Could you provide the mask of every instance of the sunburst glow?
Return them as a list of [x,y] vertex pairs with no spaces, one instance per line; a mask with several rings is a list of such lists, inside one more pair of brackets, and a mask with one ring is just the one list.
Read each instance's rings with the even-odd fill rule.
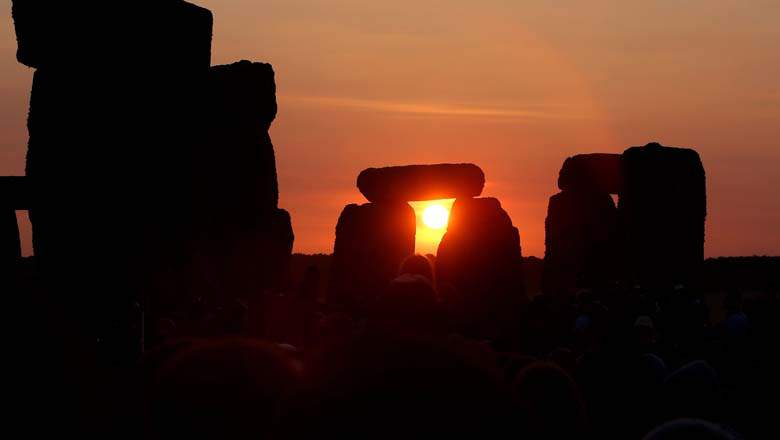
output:
[[422,254],[436,254],[439,244],[447,230],[450,211],[454,203],[454,199],[443,199],[439,200],[409,202],[415,211],[416,219],[416,240],[415,252]]
[[449,214],[448,210],[443,205],[435,204],[426,208],[423,213],[423,223],[430,228],[435,229],[439,229],[443,228],[447,225]]

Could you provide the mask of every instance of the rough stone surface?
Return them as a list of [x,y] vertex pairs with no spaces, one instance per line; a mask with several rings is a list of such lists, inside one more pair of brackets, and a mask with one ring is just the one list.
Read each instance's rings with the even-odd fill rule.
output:
[[192,153],[194,140],[201,136],[204,102],[202,95],[210,61],[211,12],[179,0],[128,2],[53,2],[15,0],[13,6],[20,61],[35,68],[28,121],[29,140],[26,169],[30,194],[30,217],[33,227],[33,244],[37,262],[47,283],[55,290],[79,292],[68,299],[69,315],[82,326],[87,341],[102,340],[101,347],[121,353],[119,346],[132,346],[129,351],[138,350],[137,340],[128,336],[133,303],[146,301],[138,292],[148,293],[161,273],[173,271],[187,259],[192,213]]
[[[2,176],[0,179],[0,275],[6,273],[21,256],[21,243],[16,215],[16,210],[28,209],[29,203],[29,198],[27,192],[26,178],[19,176]],[[0,287],[6,280],[0,279]]]
[[[28,124],[29,138],[26,171],[33,203],[31,207],[37,257],[48,259],[50,244],[66,253],[81,250],[95,252],[111,236],[115,248],[127,253],[134,247],[153,243],[159,239],[166,244],[190,221],[192,166],[191,151],[196,135],[190,125],[199,115],[192,94],[199,74],[183,75],[177,80],[152,76],[141,77],[123,72],[111,73],[41,68],[35,71]],[[100,206],[99,222],[88,224],[73,213],[86,212]],[[79,247],[67,242],[72,239],[83,240]],[[40,239],[47,235],[49,244]],[[55,229],[69,236],[61,236]]]
[[386,287],[397,274],[403,260],[414,253],[416,226],[416,218],[413,208],[404,202],[384,203],[351,204],[346,206],[340,215],[337,226],[329,290],[329,299],[333,302],[359,311]]
[[126,69],[148,69],[150,64],[158,68],[208,68],[210,61],[210,49],[212,34],[212,14],[208,10],[180,0],[135,0],[128,2],[95,0],[67,1],[32,0],[12,0],[12,11],[18,46],[17,59],[28,67],[43,68],[77,66],[86,64],[97,67],[109,64],[121,65]]
[[213,261],[217,269],[217,274],[220,293],[241,298],[250,297],[268,289],[281,288],[288,270],[294,241],[294,235],[289,213],[282,209],[273,209],[263,212],[259,212],[256,219],[250,223],[229,225],[219,234],[210,237],[215,252]]
[[271,64],[242,60],[231,64],[214,66],[210,68],[209,89],[214,116],[220,124],[229,124],[240,131],[267,131],[277,114],[275,75]]
[[692,149],[667,147],[652,143],[642,147],[632,147],[624,151],[625,185],[620,197],[618,209],[624,247],[624,263],[628,280],[644,285],[660,284],[665,285],[694,282],[703,262],[706,212],[706,193],[705,172],[698,153]]
[[251,215],[258,208],[276,208],[278,204],[278,188],[274,149],[268,130],[275,117],[277,109],[273,68],[269,64],[241,61],[233,64],[212,67],[209,74],[208,85],[209,103],[206,141],[198,152],[196,160],[198,171],[196,178],[198,199],[212,214],[225,219],[245,215]]
[[526,301],[523,283],[520,240],[519,233],[497,199],[493,198],[456,199],[451,210],[448,228],[438,248],[436,264],[439,289],[450,312],[461,331],[477,336],[492,337],[504,332],[516,322],[520,308]]
[[[4,273],[7,266],[21,257],[21,246],[17,221],[15,210],[4,207],[0,207],[0,274]],[[0,287],[4,282],[4,280],[0,280]]]
[[561,190],[584,190],[609,194],[617,194],[621,191],[623,179],[622,166],[622,158],[620,154],[593,153],[576,155],[566,159],[559,173],[558,185]]
[[0,206],[14,210],[27,210],[30,206],[30,200],[29,189],[26,176],[0,176]]
[[574,293],[575,288],[589,288],[605,286],[609,281],[616,280],[619,275],[616,267],[618,247],[617,218],[617,210],[613,201],[609,194],[589,191],[564,191],[550,197],[545,225],[545,255],[542,288],[545,293],[566,297]]
[[207,84],[207,117],[204,123],[206,134],[197,147],[194,157],[195,228],[200,238],[197,251],[206,255],[210,265],[217,267],[215,278],[219,291],[245,297],[268,289],[279,288],[284,280],[292,249],[293,235],[288,212],[278,209],[278,188],[274,149],[268,130],[275,117],[277,109],[274,74],[271,64],[244,61],[212,67],[209,72]]
[[414,201],[474,197],[480,195],[484,186],[485,178],[484,174],[480,168],[473,164],[437,164],[433,165],[419,165],[399,166],[380,168],[370,168],[362,171],[357,180],[357,185],[362,194],[370,201],[374,202],[383,201]]

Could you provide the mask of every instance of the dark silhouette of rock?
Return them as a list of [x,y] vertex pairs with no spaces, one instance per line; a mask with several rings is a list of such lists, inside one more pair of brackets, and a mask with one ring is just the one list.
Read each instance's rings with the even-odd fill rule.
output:
[[456,199],[452,207],[447,231],[443,237],[438,249],[436,267],[439,290],[460,329],[468,334],[484,337],[492,337],[504,332],[516,322],[520,307],[526,302],[523,283],[520,240],[519,233],[497,199],[493,198]]
[[256,132],[267,131],[276,116],[277,110],[276,95],[276,88],[273,67],[269,64],[242,60],[231,64],[214,66],[210,67],[210,78],[209,87],[213,115],[212,124],[220,124],[231,125],[235,130]]
[[125,356],[140,345],[128,332],[134,303],[145,301],[140,292],[150,295],[161,273],[179,270],[186,260],[191,232],[193,145],[200,138],[204,106],[203,91],[210,64],[211,12],[182,1],[145,1],[132,3],[100,2],[51,2],[15,0],[13,6],[20,61],[37,69],[34,75],[28,123],[29,139],[26,172],[30,187],[30,215],[36,260],[51,290],[77,292],[68,296],[69,317],[80,326],[86,341],[100,340],[98,351],[109,350],[104,359]]
[[249,214],[253,211],[278,207],[278,185],[273,144],[267,132],[276,115],[277,107],[275,89],[274,73],[271,64],[253,63],[245,60],[229,65],[215,66],[210,69],[208,84],[209,102],[208,139],[198,157],[199,171],[196,181],[201,188],[198,192],[200,202],[206,204],[213,214],[228,218]]
[[570,190],[589,191],[610,194],[619,194],[622,188],[622,157],[618,154],[593,153],[576,155],[566,159],[559,173],[558,186],[563,191]]
[[[66,254],[78,249],[91,249],[90,237],[101,237],[99,228],[105,225],[113,238],[128,237],[127,242],[113,243],[117,248],[170,241],[188,215],[192,140],[203,105],[194,92],[201,89],[210,62],[211,15],[209,11],[180,1],[145,2],[131,11],[106,2],[82,2],[65,6],[55,2],[14,1],[20,57],[38,68],[34,77],[28,126],[30,135],[26,172],[31,181],[36,202],[31,215],[35,236],[36,255],[45,263],[55,247]],[[102,221],[88,225],[75,221],[65,226],[74,210],[84,210],[100,205]],[[61,233],[72,235],[74,243],[54,243],[60,239],[67,240]],[[65,48],[60,45],[78,43],[85,45]],[[89,54],[81,59],[76,53]],[[42,236],[48,237],[48,247]]]
[[12,10],[18,45],[17,58],[21,63],[34,68],[116,64],[132,69],[148,69],[158,61],[188,69],[208,67],[210,60],[212,14],[208,10],[181,0],[135,0],[131,2],[115,2],[96,0],[84,0],[75,2],[36,0],[12,0]]
[[477,166],[473,164],[436,164],[434,165],[414,165],[379,168],[370,168],[362,171],[357,180],[357,185],[362,194],[370,201],[374,202],[385,201],[411,201],[474,197],[480,195],[484,186],[485,178],[483,171]]
[[616,265],[618,247],[617,242],[617,210],[611,196],[607,193],[584,190],[567,190],[550,197],[545,225],[545,254],[542,290],[547,293],[567,297],[578,287],[601,287],[618,276]]
[[[17,221],[15,210],[4,207],[0,209],[0,267],[0,274],[5,273],[6,267],[21,257],[21,246]],[[0,286],[4,282],[0,279]]]
[[615,267],[617,231],[617,212],[610,194],[621,192],[623,184],[622,156],[615,154],[593,153],[572,156],[566,159],[559,173],[558,184],[562,192],[550,197],[545,225],[545,261],[542,285],[543,291],[563,300],[574,294],[577,287],[599,287],[616,278],[617,272]]
[[[16,214],[16,210],[27,209],[29,203],[25,178],[18,176],[4,176],[0,178],[0,274],[5,274],[21,256],[21,244]],[[0,286],[5,281],[0,279]]]
[[30,206],[30,201],[29,188],[27,182],[27,178],[23,176],[2,176],[0,179],[0,205],[15,210],[27,210]]
[[211,264],[215,267],[218,286],[217,294],[221,296],[220,302],[232,297],[245,299],[258,294],[267,289],[280,288],[286,279],[294,240],[294,235],[289,213],[282,209],[274,209],[257,213],[254,219],[245,218],[246,222],[241,223],[237,222],[226,223],[218,230],[212,230],[205,248],[211,258]]
[[329,288],[329,300],[353,308],[359,309],[379,294],[398,273],[400,267],[405,258],[414,253],[416,226],[416,218],[413,208],[404,202],[384,203],[350,204],[345,207],[338,220]]
[[623,254],[628,280],[647,286],[694,282],[703,262],[706,209],[706,195],[705,172],[697,152],[692,149],[665,147],[657,143],[651,143],[641,147],[631,147],[623,153],[625,184],[619,200],[619,215],[623,241],[625,248]]
[[[547,293],[571,291],[576,287],[594,287],[617,279],[646,286],[667,286],[671,284],[694,282],[703,261],[704,225],[706,214],[706,190],[704,169],[695,150],[666,147],[652,143],[642,147],[631,147],[620,156],[609,154],[578,155],[567,159],[561,170],[558,183],[563,192],[551,198],[546,223],[546,249],[543,288]],[[619,208],[616,216],[610,193],[619,193]]]
[[225,294],[245,296],[258,293],[264,289],[281,286],[291,254],[294,237],[288,212],[278,209],[278,188],[274,150],[268,131],[277,111],[274,73],[271,65],[243,60],[232,64],[211,67],[208,80],[208,117],[205,124],[207,132],[195,155],[195,179],[198,233],[202,237],[199,246],[209,257],[212,264],[218,266],[218,289]]
[[[28,125],[30,134],[26,173],[32,180],[38,212],[33,214],[35,230],[61,209],[47,209],[67,200],[71,208],[83,209],[100,204],[106,207],[102,224],[115,222],[133,224],[132,229],[183,212],[189,178],[192,127],[198,127],[197,116],[203,105],[193,92],[200,89],[209,67],[212,18],[208,10],[179,0],[146,1],[118,4],[114,2],[48,2],[15,0],[13,10],[17,33],[19,60],[36,68]],[[154,221],[143,213],[139,205],[156,214]],[[45,249],[36,249],[37,254],[46,257]],[[155,235],[170,236],[170,230]],[[36,239],[36,247],[45,245]]]

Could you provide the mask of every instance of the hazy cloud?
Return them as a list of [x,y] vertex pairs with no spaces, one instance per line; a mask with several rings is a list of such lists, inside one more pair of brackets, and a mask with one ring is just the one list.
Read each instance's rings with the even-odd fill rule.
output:
[[529,110],[513,108],[488,107],[454,104],[445,104],[418,102],[410,102],[354,98],[303,96],[287,96],[281,95],[278,99],[286,104],[320,107],[332,107],[352,109],[366,111],[437,116],[468,117],[491,117],[521,119],[575,119],[586,118],[582,115],[572,115],[554,111]]

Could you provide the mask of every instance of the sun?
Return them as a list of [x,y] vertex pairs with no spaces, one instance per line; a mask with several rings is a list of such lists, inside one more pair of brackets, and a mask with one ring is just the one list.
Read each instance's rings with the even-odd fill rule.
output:
[[435,204],[429,206],[424,210],[422,218],[424,224],[431,229],[442,229],[447,225],[449,214],[448,210],[441,205]]
[[440,199],[436,200],[415,201],[409,202],[410,206],[414,209],[416,220],[415,247],[415,252],[423,254],[436,254],[439,245],[448,228],[450,212],[455,200],[456,199]]

